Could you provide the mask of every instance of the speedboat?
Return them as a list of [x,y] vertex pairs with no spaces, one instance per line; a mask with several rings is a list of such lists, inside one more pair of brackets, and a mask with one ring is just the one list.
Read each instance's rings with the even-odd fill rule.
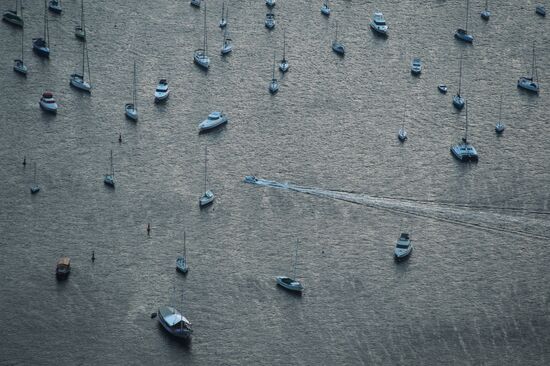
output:
[[245,176],[244,178],[244,182],[246,183],[250,183],[252,184],[257,182],[259,180],[254,176]]
[[304,289],[303,285],[297,280],[284,276],[277,276],[276,278],[277,284],[288,290],[297,292],[302,293]]
[[539,86],[538,82],[534,81],[532,77],[521,77],[518,81],[517,85],[518,87],[532,92],[537,93],[539,92]]
[[204,49],[198,49],[194,51],[194,62],[199,66],[207,70],[208,70],[209,66],[210,60],[206,53]]
[[277,80],[278,79],[273,78],[271,82],[270,81],[269,90],[271,94],[273,94],[277,93],[279,89],[279,84]]
[[332,50],[338,54],[340,55],[344,55],[345,53],[345,48],[343,44],[342,43],[335,40],[332,43]]
[[40,107],[45,111],[47,112],[56,113],[58,108],[58,106],[51,92],[44,92],[39,102]]
[[50,52],[50,50],[47,43],[46,42],[43,38],[35,38],[32,40],[33,46],[33,51],[38,55],[42,57],[47,57],[48,59]]
[[59,0],[50,0],[48,5],[48,9],[54,13],[59,14],[62,12],[62,8],[60,3]]
[[394,251],[394,257],[396,261],[404,260],[405,259],[409,257],[412,252],[413,248],[413,246],[411,242],[411,240],[408,233],[401,233],[400,238],[397,240]]
[[184,256],[178,256],[176,260],[176,267],[177,271],[181,272],[181,273],[185,274],[188,272],[189,268],[187,264],[187,262]]
[[196,7],[200,7],[201,1],[202,0],[191,0],[190,3],[190,5]]
[[476,149],[469,143],[468,143],[466,138],[462,138],[462,142],[458,144],[451,147],[451,152],[458,160],[463,161],[478,161],[478,155]]
[[125,106],[125,115],[129,118],[135,121],[137,121],[138,117],[138,112],[133,103],[126,103]]
[[7,22],[13,24],[17,26],[22,27],[24,26],[24,22],[22,17],[14,10],[9,10],[3,13],[3,17],[2,19]]
[[56,275],[57,279],[66,279],[69,275],[71,270],[70,259],[69,257],[62,257],[57,261],[56,268]]
[[405,129],[401,127],[398,133],[398,137],[399,141],[404,142],[407,138],[407,133]]
[[179,338],[190,338],[193,332],[192,325],[179,311],[172,307],[168,306],[163,306],[158,309],[157,315],[160,323],[168,333]]
[[276,2],[275,0],[265,0],[265,3],[267,7],[271,8],[275,6]]
[[27,75],[28,68],[27,67],[22,60],[18,59],[14,60],[14,65],[13,67],[14,71],[19,73],[23,75]]
[[91,85],[87,82],[84,80],[83,75],[77,74],[79,73],[75,73],[70,75],[70,85],[71,85],[79,89],[88,92],[92,91],[91,90]]
[[414,58],[411,63],[411,73],[416,75],[420,74],[422,70],[422,66],[421,59],[419,58]]
[[380,33],[378,34],[387,35],[388,33],[388,27],[382,12],[375,12],[371,21],[369,25],[374,31]]
[[446,94],[448,90],[447,86],[444,84],[440,84],[439,86],[438,84],[438,89],[441,93]]
[[468,43],[472,43],[474,39],[474,37],[470,34],[468,34],[466,30],[460,28],[454,33],[455,38]]
[[207,119],[203,120],[199,125],[199,128],[200,132],[204,132],[213,129],[222,125],[228,122],[228,120],[226,116],[221,112],[216,111],[209,114]]
[[545,6],[543,5],[537,5],[535,11],[538,14],[544,17],[546,15]]
[[271,12],[266,14],[265,25],[268,29],[272,29],[274,28],[276,23],[275,21],[274,14]]
[[452,102],[454,107],[460,110],[464,107],[465,103],[464,98],[458,94],[453,97],[453,102]]
[[208,205],[213,203],[215,197],[212,191],[208,190],[200,197],[199,202],[200,207],[204,207]]
[[166,79],[161,79],[156,89],[154,94],[156,103],[162,102],[168,99],[170,92],[168,88],[168,84]]
[[322,6],[320,10],[323,15],[328,16],[329,16],[331,12],[331,8],[328,6],[328,2],[326,1],[325,1]]
[[505,125],[501,122],[499,120],[495,126],[495,131],[497,134],[501,134],[505,129]]

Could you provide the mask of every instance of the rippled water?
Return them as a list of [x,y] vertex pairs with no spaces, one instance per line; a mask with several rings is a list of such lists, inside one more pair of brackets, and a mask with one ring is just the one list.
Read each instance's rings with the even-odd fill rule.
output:
[[[335,1],[330,19],[319,14],[321,1],[278,1],[274,10],[278,24],[271,33],[263,25],[266,9],[263,1],[229,1],[229,28],[235,51],[225,59],[219,56],[221,0],[208,0],[207,25],[211,69],[205,74],[192,63],[192,51],[202,45],[203,11],[189,6],[188,1],[97,1],[85,3],[93,90],[89,96],[69,88],[69,75],[80,67],[81,50],[72,30],[79,20],[80,2],[65,0],[62,16],[50,15],[51,60],[42,60],[31,53],[31,39],[42,35],[43,9],[40,1],[25,0],[25,57],[30,73],[25,80],[11,70],[12,60],[20,55],[20,29],[0,23],[0,81],[2,88],[0,120],[0,274],[5,279],[0,286],[0,364],[150,364],[245,365],[427,364],[546,365],[550,363],[549,239],[550,233],[549,92],[550,48],[548,19],[534,15],[535,1],[490,2],[492,17],[487,23],[478,17],[485,1],[471,1],[469,27],[476,38],[473,46],[454,41],[453,30],[464,25],[465,1]],[[464,54],[463,93],[468,102],[469,138],[480,154],[479,164],[462,164],[453,159],[448,149],[463,133],[465,111],[457,112],[450,101],[457,88],[460,56]],[[169,337],[150,314],[173,298],[195,327],[192,342],[184,343]],[[297,274],[307,288],[298,298],[275,286],[274,276],[290,272],[296,239],[299,243]],[[268,91],[274,53],[280,59],[285,28],[290,72],[280,78],[281,89],[274,97]],[[529,71],[535,38],[541,91],[537,97],[516,89],[517,78]],[[397,264],[392,259],[393,244],[402,230],[411,231],[416,250],[408,261]],[[198,123],[216,108],[229,114],[228,126],[208,134],[198,135]],[[123,104],[131,100],[133,59],[138,63],[138,123],[124,119]],[[218,198],[211,208],[199,210],[198,199],[203,190],[204,146],[208,144],[208,182]],[[391,29],[387,40],[373,35],[367,21],[375,9],[383,11]],[[47,116],[37,108],[41,92],[51,89],[61,106],[57,116]],[[55,261],[64,254],[72,258],[73,270],[68,281],[58,283],[54,276]],[[159,78],[168,78],[172,94],[166,105],[153,104],[153,92]],[[190,271],[186,278],[175,272],[175,258],[181,251],[186,230]],[[115,191],[102,185],[112,148],[117,181]],[[341,59],[330,50],[336,23],[348,53]],[[494,132],[501,93],[506,131],[499,138]],[[421,57],[425,65],[421,77],[412,77],[409,66],[412,57]],[[41,192],[31,197],[29,190],[36,161]],[[401,145],[395,136],[404,118],[410,139]],[[244,184],[243,177],[252,173],[263,180],[259,185]],[[435,86],[447,82],[450,93],[442,96]],[[1,12],[13,6],[13,1],[1,0]],[[146,235],[147,222],[152,224],[151,236]]]

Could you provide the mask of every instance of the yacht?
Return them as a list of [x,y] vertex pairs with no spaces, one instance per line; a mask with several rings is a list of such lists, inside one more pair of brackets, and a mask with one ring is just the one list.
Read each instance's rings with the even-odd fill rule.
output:
[[111,149],[110,156],[110,172],[104,175],[104,184],[114,188],[115,186],[115,179],[113,163],[113,156],[112,151]]
[[416,75],[420,74],[422,70],[422,66],[421,59],[419,58],[414,58],[411,63],[411,73]]
[[218,127],[228,122],[228,120],[226,116],[221,112],[216,111],[209,114],[207,119],[204,120],[199,124],[199,128],[200,132],[204,132]]
[[486,0],[485,4],[485,8],[480,14],[482,19],[487,20],[489,20],[491,13],[488,9],[488,0]]
[[57,112],[58,106],[51,92],[44,92],[39,102],[40,107],[45,111],[48,112],[55,113]]
[[412,252],[413,248],[413,246],[410,237],[408,233],[401,233],[400,238],[397,240],[394,251],[394,259],[397,261],[403,260],[409,257]]
[[168,333],[179,338],[190,338],[193,332],[192,325],[186,317],[179,311],[172,307],[168,306],[161,306],[158,310],[157,315],[160,323]]
[[81,18],[80,25],[75,26],[75,35],[78,39],[82,40],[86,40],[86,35],[84,17],[84,0],[81,0]]
[[274,14],[271,12],[270,12],[266,14],[265,25],[268,29],[272,29],[274,28],[276,23]]
[[338,41],[337,37],[338,35],[338,22],[336,25],[335,39],[332,42],[332,50],[336,53],[343,56],[345,53],[345,48],[342,42]]
[[276,5],[276,1],[274,0],[265,0],[265,3],[267,7],[271,8],[275,6]]
[[389,34],[388,33],[388,27],[382,12],[375,12],[371,21],[369,25],[372,29],[380,34],[385,35]]
[[4,21],[20,27],[24,27],[24,22],[22,16],[22,8],[19,0],[16,0],[16,6],[15,10],[8,10],[3,13],[3,18],[2,18]]
[[176,270],[184,274],[187,274],[189,267],[187,262],[186,249],[186,242],[185,237],[186,239],[185,230],[184,233],[184,245],[183,254],[182,256],[178,256],[176,260]]
[[533,52],[532,61],[531,76],[527,77],[527,76],[520,77],[517,83],[518,87],[526,90],[531,92],[538,93],[540,88],[539,87],[538,79],[535,62],[535,45],[533,42]]
[[331,8],[329,7],[328,0],[324,0],[324,2],[320,10],[323,15],[328,16],[329,16],[331,12]]
[[161,79],[158,84],[156,88],[154,96],[155,96],[155,102],[157,103],[162,102],[168,99],[170,92],[168,88],[168,83],[166,79]]
[[289,64],[287,59],[286,58],[286,32],[285,30],[284,35],[283,52],[283,56],[281,62],[280,60],[279,67],[280,71],[284,73],[284,72],[288,71],[289,67]]
[[200,8],[201,2],[201,0],[191,0],[190,3],[191,6],[198,7]]
[[33,50],[38,56],[43,57],[49,58],[50,52],[49,43],[49,28],[47,12],[46,7],[46,3],[44,2],[45,7],[44,12],[44,31],[43,38],[33,38],[32,40]]
[[223,29],[223,28],[227,26],[228,10],[227,8],[227,13],[226,15],[225,6],[225,0],[222,4],[222,13],[221,18],[219,22],[219,27]]
[[57,261],[56,268],[56,278],[59,279],[66,279],[69,275],[71,271],[70,257],[62,257]]
[[50,0],[48,5],[48,9],[54,13],[59,14],[63,13],[62,12],[62,8],[59,0]]
[[19,59],[15,59],[13,68],[15,72],[19,73],[22,75],[26,76],[28,71],[28,69],[24,62],[24,27],[21,32],[21,58]]
[[545,7],[544,5],[537,5],[535,11],[538,14],[544,17],[545,17],[546,14]]
[[228,37],[228,33],[226,29],[224,32],[224,33],[222,45],[221,50],[221,55],[226,55],[231,52],[233,47],[231,38]]
[[194,51],[194,63],[195,63],[200,67],[206,70],[208,70],[210,62],[210,60],[208,56],[207,55],[207,43],[206,20],[206,4],[205,2],[204,13],[204,28],[203,47],[202,49],[198,49]]
[[466,106],[466,123],[465,134],[460,143],[456,145],[451,146],[451,152],[458,160],[463,161],[478,161],[478,155],[476,150],[473,145],[469,143],[467,139],[468,125],[468,112]]
[[495,126],[495,131],[497,134],[501,134],[505,130],[505,126],[503,122],[502,124],[502,100],[503,98],[501,93],[501,95],[499,107],[499,116],[498,121]]
[[446,94],[448,90],[448,87],[444,84],[439,84],[438,87],[438,89],[441,93]]
[[472,43],[474,39],[473,35],[469,34],[467,30],[468,28],[469,8],[469,0],[467,0],[466,13],[466,18],[465,27],[464,29],[460,28],[457,29],[454,35],[457,39],[467,43]]

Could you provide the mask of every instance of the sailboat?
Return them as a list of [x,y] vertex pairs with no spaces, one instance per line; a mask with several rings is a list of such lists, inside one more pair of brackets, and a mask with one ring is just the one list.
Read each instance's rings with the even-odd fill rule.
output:
[[486,0],[485,4],[485,8],[480,14],[482,19],[487,20],[489,20],[491,13],[488,9],[488,0]]
[[34,175],[33,182],[30,188],[31,194],[35,194],[39,192],[40,191],[40,187],[37,182],[36,178],[37,170],[36,163],[34,163]]
[[24,62],[24,27],[21,32],[21,58],[19,59],[15,59],[14,61],[14,65],[13,67],[14,71],[26,76],[27,74],[28,69]]
[[332,43],[332,47],[333,51],[340,55],[344,55],[345,53],[345,49],[344,45],[340,42],[339,42],[337,37],[338,35],[338,23],[336,23],[336,27],[335,38]]
[[62,12],[62,9],[60,0],[50,0],[48,5],[48,9],[54,13],[59,14],[63,13]]
[[270,12],[266,14],[266,18],[264,23],[267,28],[271,30],[272,29],[274,28],[276,24],[275,17],[274,13],[270,11]]
[[[188,339],[192,336],[193,332],[192,325],[186,317],[182,313],[182,312],[171,306],[160,306],[156,314],[160,323],[167,332],[176,337],[181,338]],[[183,293],[182,295],[182,306],[183,304]]]
[[46,0],[44,0],[44,38],[33,38],[32,41],[33,47],[33,51],[39,56],[48,58],[50,54],[49,41],[49,32],[47,12]]
[[207,146],[205,146],[205,159],[204,180],[204,187],[205,193],[200,197],[199,201],[199,205],[201,208],[213,203],[215,197],[212,191],[206,189],[207,185]]
[[469,7],[469,0],[467,0],[466,9],[466,22],[465,27],[464,29],[460,28],[457,29],[454,35],[455,37],[456,38],[460,40],[468,43],[472,43],[474,39],[473,35],[469,34],[468,33],[467,28],[468,30]]
[[80,25],[76,26],[75,27],[75,36],[81,40],[85,40],[86,38],[86,34],[84,18],[84,0],[81,0],[81,18]]
[[132,103],[126,103],[125,106],[125,115],[129,118],[135,121],[139,120],[138,119],[137,100],[137,96],[136,77],[137,79],[136,70],[136,63],[134,59],[133,80],[133,91],[132,93],[133,99]]
[[219,23],[219,27],[222,28],[223,28],[227,25],[228,9],[227,10],[227,16],[225,13],[225,0],[222,4],[222,13],[221,18]]
[[283,46],[283,55],[282,59],[279,64],[279,68],[283,73],[289,70],[289,64],[287,60],[286,59],[286,31],[284,31],[283,36],[283,41],[284,39]]
[[271,94],[275,94],[279,89],[279,84],[276,78],[275,77],[275,55],[274,53],[273,62],[273,66],[272,79],[269,86],[269,90]]
[[403,117],[403,122],[402,126],[399,130],[398,133],[398,137],[399,141],[404,142],[406,139],[407,141],[407,132],[405,129],[404,124],[405,120]]
[[[24,22],[22,16],[22,5],[19,0],[16,0],[15,5],[15,10],[8,10],[3,13],[3,17],[2,18],[4,21],[20,27],[24,27]],[[19,13],[19,9],[21,10]]]
[[505,126],[503,122],[502,124],[502,118],[501,120],[502,114],[502,101],[503,97],[501,93],[501,95],[499,109],[499,117],[496,125],[495,126],[495,131],[497,134],[501,134],[505,129]]
[[199,66],[205,69],[206,70],[208,70],[210,62],[210,60],[208,56],[207,55],[207,43],[206,20],[206,16],[207,10],[206,6],[206,2],[205,0],[204,13],[204,42],[203,47],[202,49],[198,49],[194,51],[194,62]]
[[88,71],[88,75],[89,79],[91,79],[90,74],[89,62],[87,48],[87,43],[85,40],[82,44],[82,69],[81,73],[75,73],[71,74],[70,79],[70,85],[71,85],[83,91],[87,92],[91,92],[91,80],[88,82],[85,81],[85,66],[87,65]]
[[323,4],[321,8],[321,13],[326,16],[329,16],[331,12],[331,8],[329,7],[328,0],[324,0]]
[[463,161],[478,161],[478,155],[476,149],[469,143],[467,139],[468,125],[468,111],[466,105],[466,119],[465,134],[460,143],[456,145],[451,146],[451,152],[458,160]]
[[225,55],[231,52],[232,50],[232,42],[231,38],[228,37],[228,34],[227,29],[225,29],[223,37],[222,45],[221,50],[221,55]]
[[304,288],[300,281],[296,280],[296,269],[297,261],[298,245],[298,241],[296,242],[295,257],[293,269],[293,273],[292,277],[282,276],[277,276],[276,279],[277,284],[288,290],[297,292],[301,294]]
[[201,0],[191,0],[190,3],[191,6],[198,7],[200,8]]
[[536,69],[535,60],[535,44],[533,41],[533,55],[532,60],[531,77],[520,77],[517,84],[518,87],[535,93],[539,93],[539,88],[538,77]]
[[459,65],[460,72],[459,81],[459,85],[457,93],[453,98],[452,104],[453,102],[454,107],[460,110],[464,107],[465,103],[464,99],[461,95],[461,89],[462,73],[463,55],[461,55],[460,62],[460,67]]
[[188,273],[189,268],[187,263],[186,248],[186,235],[184,230],[184,241],[183,254],[182,256],[178,256],[176,260],[176,269],[180,272],[184,274]]
[[104,182],[105,184],[114,188],[115,186],[115,179],[113,163],[113,153],[111,149],[110,156],[110,172],[104,175]]

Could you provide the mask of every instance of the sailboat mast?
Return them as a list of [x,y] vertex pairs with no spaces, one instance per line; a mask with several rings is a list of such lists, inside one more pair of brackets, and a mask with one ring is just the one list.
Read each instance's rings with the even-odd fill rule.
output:
[[[24,31],[24,27],[22,27],[21,46],[21,62],[24,63]],[[22,7],[21,9],[21,17],[22,15]]]
[[286,60],[286,29],[284,32],[283,40],[284,38],[283,54],[283,60]]
[[297,260],[298,244],[298,240],[296,241],[295,254],[295,258],[293,272],[293,277],[292,277],[295,281],[296,277],[296,270]]
[[488,0],[486,0],[485,5],[485,9],[487,12],[488,8]]
[[462,73],[463,55],[461,52],[460,64],[459,69],[460,69],[459,74],[459,82],[458,95],[460,96],[461,89]]
[[222,5],[222,11],[221,20],[224,20],[225,10],[225,2],[223,2]]
[[113,160],[113,153],[111,149],[110,154],[110,164],[111,172],[111,176],[114,177],[114,173]]
[[465,102],[466,116],[466,123],[465,134],[464,141],[466,144],[467,140],[468,126],[468,113],[467,102]]
[[501,93],[500,101],[499,110],[499,117],[498,121],[500,122],[501,120],[502,106],[503,94]]
[[34,164],[34,174],[33,183],[36,184],[36,178],[37,170],[36,161]]
[[273,67],[272,76],[272,80],[275,80],[274,74],[275,70],[275,54],[274,52],[273,63]]
[[466,21],[465,28],[467,34],[468,25],[469,11],[469,0],[467,0],[466,17]]
[[136,63],[134,59],[134,64],[133,87],[133,100],[134,110],[137,110],[137,103],[136,92],[137,94],[136,87]]
[[204,17],[204,48],[205,56],[207,53],[207,40],[206,23],[206,15],[207,9],[206,4],[206,0],[205,0]]
[[186,257],[186,234],[184,230],[184,246],[183,255],[185,259]]
[[44,0],[44,38],[46,42],[46,45],[49,45],[49,36],[48,28],[47,9],[47,5],[46,0]]
[[335,41],[337,41],[338,27],[338,23],[336,23],[336,30],[335,37]]
[[85,46],[86,42],[85,40],[82,44],[82,77],[84,81],[85,64]]
[[207,147],[205,144],[205,165],[204,172],[205,170],[204,179],[204,190],[206,193],[207,181]]
[[84,0],[82,0],[81,3],[81,27],[84,35],[85,35],[85,31],[84,14]]
[[532,71],[531,76],[532,80],[534,80],[535,74],[535,42],[533,42],[533,48],[532,67]]

